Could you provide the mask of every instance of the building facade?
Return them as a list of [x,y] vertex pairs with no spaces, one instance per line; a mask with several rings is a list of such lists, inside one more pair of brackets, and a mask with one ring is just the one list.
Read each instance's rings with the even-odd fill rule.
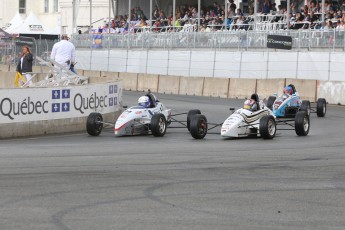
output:
[[[29,15],[31,11],[38,17],[43,24],[51,29],[60,28],[62,33],[72,34],[74,32],[72,28],[73,22],[73,2],[75,2],[75,11],[76,19],[75,24],[76,28],[84,30],[84,31],[88,29],[92,20],[93,27],[102,25],[109,16],[109,12],[111,13],[111,17],[113,17],[113,13],[109,10],[110,0],[92,0],[92,12],[90,12],[90,0],[0,0],[0,27],[5,27],[17,13],[18,11],[24,20]],[[92,15],[92,19],[90,22],[90,15]]]

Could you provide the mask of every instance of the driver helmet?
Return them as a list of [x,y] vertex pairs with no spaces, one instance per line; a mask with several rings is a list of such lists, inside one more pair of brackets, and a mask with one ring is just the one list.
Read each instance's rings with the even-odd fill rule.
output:
[[138,100],[138,105],[141,106],[146,107],[144,108],[149,108],[151,104],[151,102],[148,96],[141,96]]
[[285,95],[286,94],[291,95],[293,94],[293,90],[291,86],[286,86],[283,91]]
[[246,109],[252,111],[256,111],[257,109],[257,104],[254,99],[249,99],[245,101],[244,104],[244,109]]

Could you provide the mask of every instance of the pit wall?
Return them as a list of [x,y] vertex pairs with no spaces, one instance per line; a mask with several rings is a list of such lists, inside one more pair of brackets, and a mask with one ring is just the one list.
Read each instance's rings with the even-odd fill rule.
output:
[[[23,137],[41,135],[85,131],[87,116],[92,112],[98,112],[102,114],[105,121],[114,122],[122,111],[122,82],[117,78],[106,77],[98,78],[90,78],[88,85],[47,88],[12,88],[15,74],[15,72],[0,72],[0,139],[5,138]],[[38,77],[43,79],[43,75]]]

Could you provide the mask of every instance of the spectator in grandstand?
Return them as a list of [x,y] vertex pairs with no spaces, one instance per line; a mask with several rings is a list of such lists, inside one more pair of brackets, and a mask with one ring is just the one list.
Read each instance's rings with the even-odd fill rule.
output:
[[327,22],[323,22],[323,28],[322,26],[323,31],[327,32],[333,29],[333,25],[331,20],[327,20]]
[[245,16],[241,15],[237,18],[235,26],[236,30],[240,30],[245,28],[243,26],[244,22],[244,17]]
[[303,15],[305,16],[309,14],[309,7],[306,5],[304,5],[303,10]]
[[152,27],[154,32],[156,32],[160,31],[161,27],[160,29],[161,25],[160,18],[157,18],[155,22]]
[[142,28],[145,27],[147,27],[147,23],[145,18],[141,18],[140,21],[139,25],[138,26]]
[[235,3],[234,4],[234,0],[230,0],[230,11],[231,9],[234,13],[237,7]]
[[179,8],[176,9],[175,18],[177,19],[181,19],[182,15],[182,14]]
[[164,11],[162,10],[160,10],[159,17],[159,18],[163,19],[167,19],[167,18]]
[[310,23],[310,28],[313,29],[315,28],[318,20],[318,18],[312,10],[309,15],[310,22],[311,24]]
[[22,48],[22,52],[20,56],[16,70],[18,72],[20,72],[26,79],[28,83],[30,81],[30,84],[32,84],[31,79],[32,78],[31,71],[32,73],[33,56],[31,53],[30,48],[27,46],[23,46]]
[[265,14],[269,14],[271,9],[271,4],[269,0],[264,0],[264,2],[262,8],[262,13]]
[[146,18],[143,12],[140,7],[135,7],[134,12],[135,10],[135,13],[138,17],[139,19],[144,18]]
[[299,10],[299,1],[297,0],[292,0],[290,6],[291,11],[289,11],[293,13],[291,14],[296,14]]
[[64,67],[69,69],[72,62],[74,65],[76,56],[75,51],[75,47],[69,40],[68,42],[69,38],[67,35],[62,35],[61,37],[61,41],[55,43],[52,49],[51,55],[51,59],[56,61],[58,63]]
[[156,4],[154,11],[153,9],[152,18],[155,19],[159,18],[160,14],[158,6]]
[[309,13],[314,12],[315,13],[319,11],[319,9],[318,8],[315,0],[314,0],[310,2]]
[[184,17],[181,19],[184,21],[188,21],[189,17],[188,13],[190,12],[186,11]]

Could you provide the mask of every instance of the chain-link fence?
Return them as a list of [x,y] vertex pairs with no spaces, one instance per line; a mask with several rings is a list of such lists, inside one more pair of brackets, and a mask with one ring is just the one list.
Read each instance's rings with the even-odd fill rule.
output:
[[50,56],[50,53],[55,42],[58,42],[55,40],[38,39],[27,37],[16,37],[14,38],[0,38],[0,63],[8,65],[14,65],[18,62],[22,46],[28,46],[30,49],[34,57],[38,56],[47,61]]
[[[162,32],[158,33],[150,32],[143,32],[124,34],[83,34],[73,36],[71,40],[78,49],[101,49],[105,50],[116,49],[156,49],[163,50],[180,49],[184,50],[189,49],[194,49],[215,50],[213,49],[225,50],[254,51],[267,49],[267,35],[270,34],[292,36],[292,50],[297,51],[324,51],[328,52],[345,51],[345,30],[334,30],[330,31],[314,30],[300,30],[296,31],[290,30],[276,30],[271,32],[263,31],[230,31],[204,32]],[[0,64],[16,64],[21,51],[21,47],[25,45],[29,46],[34,56],[38,56],[45,60],[48,60],[53,46],[57,40],[51,40],[37,39],[26,37],[20,37],[16,38],[0,38]]]

